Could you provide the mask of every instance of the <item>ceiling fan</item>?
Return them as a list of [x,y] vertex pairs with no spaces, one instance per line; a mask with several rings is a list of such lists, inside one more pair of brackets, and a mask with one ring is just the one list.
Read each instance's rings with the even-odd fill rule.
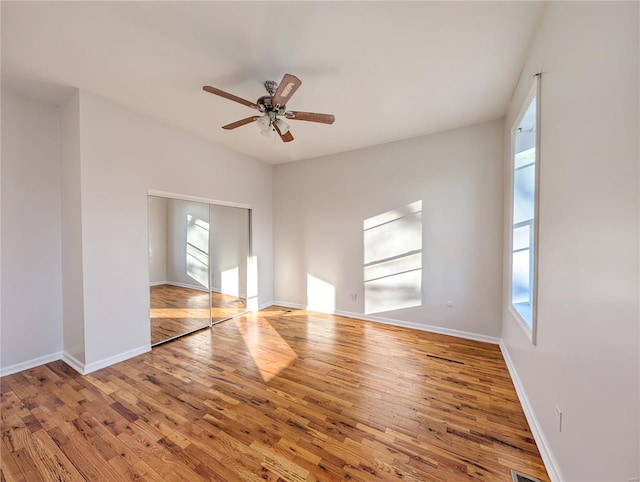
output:
[[331,114],[325,114],[295,111],[286,111],[286,104],[301,85],[301,81],[296,77],[290,74],[285,74],[279,84],[273,81],[265,81],[264,85],[269,95],[262,96],[254,103],[211,86],[203,86],[203,90],[258,110],[262,114],[245,118],[223,126],[223,129],[230,130],[254,122],[258,125],[264,135],[271,136],[274,130],[284,142],[289,142],[294,140],[288,125],[282,118],[329,124],[335,122],[335,116]]

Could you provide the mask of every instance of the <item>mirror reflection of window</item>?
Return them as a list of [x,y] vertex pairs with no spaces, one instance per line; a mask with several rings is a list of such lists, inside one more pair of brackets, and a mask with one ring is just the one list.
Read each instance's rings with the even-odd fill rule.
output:
[[149,196],[148,201],[149,227],[149,253],[151,344],[155,345],[211,325],[209,286],[209,204],[154,196]]

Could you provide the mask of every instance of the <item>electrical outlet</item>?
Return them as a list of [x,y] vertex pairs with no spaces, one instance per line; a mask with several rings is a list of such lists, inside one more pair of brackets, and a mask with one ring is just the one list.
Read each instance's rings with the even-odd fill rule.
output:
[[558,418],[558,426],[559,432],[562,432],[562,428],[563,416],[561,409],[557,406],[556,407],[556,414]]

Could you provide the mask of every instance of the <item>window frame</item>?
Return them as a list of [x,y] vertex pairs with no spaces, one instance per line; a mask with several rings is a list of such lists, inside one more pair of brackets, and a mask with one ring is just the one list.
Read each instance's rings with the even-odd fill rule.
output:
[[[509,171],[510,181],[509,232],[509,275],[508,298],[508,310],[517,321],[532,344],[537,345],[538,282],[539,276],[538,272],[539,258],[539,236],[540,168],[540,137],[541,115],[540,107],[541,103],[540,92],[541,74],[537,73],[533,82],[523,102],[517,117],[511,127],[510,136],[510,154]],[[531,290],[531,327],[513,304],[513,283],[514,225],[513,218],[514,214],[515,178],[516,135],[522,121],[534,98],[535,98],[536,114],[535,124],[536,126],[534,147],[535,147],[534,197],[532,230],[533,228],[532,245],[530,249],[530,254],[533,258],[530,275],[533,279]]]

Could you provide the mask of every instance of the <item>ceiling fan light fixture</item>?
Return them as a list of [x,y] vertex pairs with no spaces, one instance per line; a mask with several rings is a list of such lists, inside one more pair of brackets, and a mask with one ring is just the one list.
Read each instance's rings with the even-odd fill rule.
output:
[[270,130],[271,121],[269,117],[265,115],[261,117],[256,120],[256,123],[260,130],[264,133],[264,131],[270,131],[271,129]]
[[282,134],[286,134],[289,130],[290,128],[289,124],[288,124],[281,119],[279,118],[275,121],[277,126]]

